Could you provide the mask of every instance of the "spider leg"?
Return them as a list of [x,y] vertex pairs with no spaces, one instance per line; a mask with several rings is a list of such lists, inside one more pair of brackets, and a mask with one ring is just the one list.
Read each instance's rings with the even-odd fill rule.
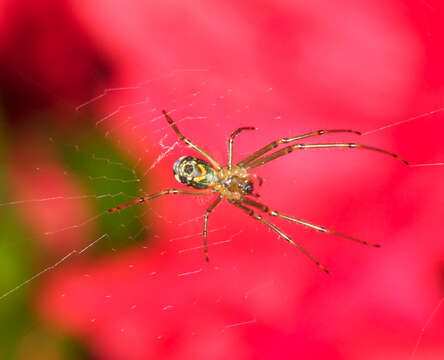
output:
[[181,141],[182,141],[201,154],[206,158],[207,158],[212,165],[218,170],[222,169],[221,168],[218,162],[204,150],[196,145],[190,140],[183,135],[180,131],[177,126],[165,110],[161,110],[166,119],[173,129]]
[[336,129],[334,130],[320,130],[312,132],[298,136],[290,138],[282,138],[269,144],[250,155],[237,164],[238,166],[243,167],[247,164],[251,162],[267,152],[277,147],[281,144],[283,144],[314,136],[318,136],[329,133],[353,133],[361,136],[361,133],[357,131],[353,130]]
[[231,170],[232,166],[233,148],[233,142],[235,137],[241,132],[245,130],[254,130],[257,128],[253,127],[241,127],[232,133],[229,139],[229,151],[228,149],[229,158],[228,169]]
[[393,153],[377,148],[365,145],[353,143],[327,143],[325,144],[297,144],[290,146],[286,147],[271,154],[255,160],[244,167],[248,170],[260,166],[261,166],[275,159],[292,152],[294,150],[312,149],[319,148],[326,148],[343,147],[357,149],[357,148],[380,152],[398,159],[404,163],[404,164],[409,165],[407,161],[403,159],[399,156]]
[[249,198],[244,197],[241,201],[249,205],[257,208],[264,212],[270,214],[268,215],[274,216],[290,221],[295,222],[299,224],[313,229],[322,232],[332,234],[338,236],[366,245],[376,247],[380,247],[380,245],[361,240],[347,235],[342,234],[308,222],[286,215],[280,213],[274,210],[269,209],[266,205],[257,202]]
[[207,263],[209,260],[208,256],[207,243],[207,223],[209,215],[220,202],[224,196],[220,195],[209,207],[206,212],[204,218],[204,227],[203,231],[204,243],[204,250],[205,256]]
[[263,179],[259,176],[256,174],[251,174],[249,175],[257,179],[259,183],[259,186],[262,186],[263,182]]
[[172,189],[168,189],[157,193],[145,196],[140,197],[107,210],[110,213],[114,213],[112,212],[118,211],[127,207],[135,205],[164,195],[175,194],[183,194],[200,195],[204,195],[216,192],[214,189],[210,189],[202,191],[182,190]]
[[280,236],[296,247],[308,257],[312,261],[323,271],[329,275],[329,271],[306,250],[301,246],[292,240],[289,236],[284,233],[278,228],[262,217],[261,215],[257,214],[251,209],[245,206],[240,203],[233,200],[229,200],[232,204],[246,212],[247,214],[255,219],[260,221],[277,233]]

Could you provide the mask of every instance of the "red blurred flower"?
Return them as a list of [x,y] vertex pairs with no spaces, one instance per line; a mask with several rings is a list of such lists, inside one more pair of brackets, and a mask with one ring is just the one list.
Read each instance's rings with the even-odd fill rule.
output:
[[[210,265],[206,264],[201,250],[183,251],[201,244],[202,219],[185,222],[204,212],[209,202],[183,197],[166,197],[150,204],[162,217],[145,221],[157,236],[147,250],[120,251],[117,257],[54,274],[40,300],[42,312],[50,319],[85,336],[98,356],[110,359],[181,358],[244,359],[255,358],[324,358],[335,359],[406,358],[411,354],[421,328],[441,296],[441,236],[440,217],[436,215],[442,196],[439,168],[409,168],[388,157],[363,151],[323,151],[292,154],[265,166],[257,172],[267,180],[260,190],[261,201],[278,210],[383,245],[379,251],[282,222],[278,224],[326,265],[334,275],[326,277],[298,251],[229,205],[220,206],[210,218],[210,242],[230,241],[224,246],[210,246]],[[125,150],[129,149],[150,164],[166,150],[159,148],[159,129],[164,127],[172,145],[174,135],[160,115],[161,108],[172,109],[182,131],[219,159],[225,159],[226,138],[236,128],[247,125],[257,126],[257,132],[239,135],[236,151],[241,155],[273,140],[321,128],[351,128],[367,132],[440,106],[430,94],[441,90],[439,82],[429,81],[431,72],[440,78],[444,71],[430,57],[442,59],[443,53],[427,35],[431,28],[438,42],[443,34],[434,24],[443,20],[424,5],[382,1],[347,4],[326,2],[281,4],[267,3],[164,3],[96,1],[92,3],[73,3],[76,15],[105,57],[113,60],[121,75],[118,86],[143,83],[138,89],[149,99],[99,123]],[[359,141],[401,154],[414,163],[432,162],[444,158],[436,133],[442,128],[431,115],[425,119],[363,136]],[[442,358],[443,310],[436,313],[418,351]],[[149,174],[158,176],[156,191],[174,185],[170,169],[175,156],[192,151],[182,146],[167,154]],[[102,110],[107,115],[120,106],[139,102],[124,91]],[[426,16],[431,21],[428,29],[423,22]],[[331,137],[320,142],[344,139]]]

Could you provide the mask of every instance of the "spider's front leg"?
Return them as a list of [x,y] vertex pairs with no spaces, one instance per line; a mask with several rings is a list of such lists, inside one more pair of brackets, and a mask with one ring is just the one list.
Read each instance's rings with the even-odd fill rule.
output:
[[239,201],[229,200],[232,204],[246,212],[247,214],[255,219],[260,221],[277,233],[280,236],[296,247],[302,252],[312,261],[323,271],[329,275],[329,271],[305,249],[297,243],[292,240],[290,236],[287,235],[283,232],[277,227],[262,217],[261,215],[257,214],[251,209],[245,206]]
[[241,127],[232,133],[229,139],[228,152],[229,157],[228,168],[230,171],[232,168],[233,150],[233,146],[234,138],[241,132],[245,130],[254,130],[257,128],[253,127]]
[[253,153],[241,161],[237,165],[241,167],[244,167],[251,162],[255,160],[264,154],[274,149],[280,145],[289,143],[306,138],[323,135],[330,133],[351,133],[361,135],[359,131],[354,130],[342,129],[332,129],[328,130],[320,130],[301,135],[295,137],[287,138],[282,138],[271,143]]
[[382,153],[388,155],[397,159],[403,162],[404,164],[409,165],[407,161],[395,154],[381,149],[370,146],[354,143],[327,143],[323,144],[297,144],[289,146],[261,158],[259,158],[251,162],[244,167],[248,170],[261,166],[282,156],[289,154],[295,150],[314,149],[340,148],[363,149]]
[[295,222],[299,224],[313,229],[325,233],[327,233],[338,236],[360,243],[364,245],[375,247],[380,247],[380,245],[361,240],[350,236],[327,229],[325,227],[313,224],[290,216],[282,214],[274,210],[272,210],[267,206],[253,200],[249,198],[245,197],[242,201],[244,203],[257,208],[262,211],[272,216],[278,217],[290,221]]

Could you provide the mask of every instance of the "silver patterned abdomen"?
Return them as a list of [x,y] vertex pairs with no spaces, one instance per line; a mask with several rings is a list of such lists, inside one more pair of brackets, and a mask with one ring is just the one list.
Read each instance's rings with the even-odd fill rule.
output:
[[185,156],[180,158],[175,162],[173,166],[173,170],[176,180],[188,186],[198,189],[202,189],[207,188],[213,185],[217,180],[217,176],[212,166],[207,162],[201,159],[195,157],[189,156]]

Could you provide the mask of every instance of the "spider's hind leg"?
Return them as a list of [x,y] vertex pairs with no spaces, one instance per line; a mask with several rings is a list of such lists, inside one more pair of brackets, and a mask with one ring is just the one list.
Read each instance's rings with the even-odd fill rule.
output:
[[168,114],[166,110],[162,110],[162,112],[167,121],[171,126],[181,141],[182,141],[205,157],[216,169],[220,170],[220,166],[218,162],[210,155],[204,150],[192,142],[191,140],[184,136],[178,128],[174,121]]
[[204,227],[203,231],[204,243],[204,250],[206,261],[209,262],[207,244],[207,224],[209,215],[220,202],[222,200],[223,196],[219,196],[209,207],[205,213],[204,218]]

